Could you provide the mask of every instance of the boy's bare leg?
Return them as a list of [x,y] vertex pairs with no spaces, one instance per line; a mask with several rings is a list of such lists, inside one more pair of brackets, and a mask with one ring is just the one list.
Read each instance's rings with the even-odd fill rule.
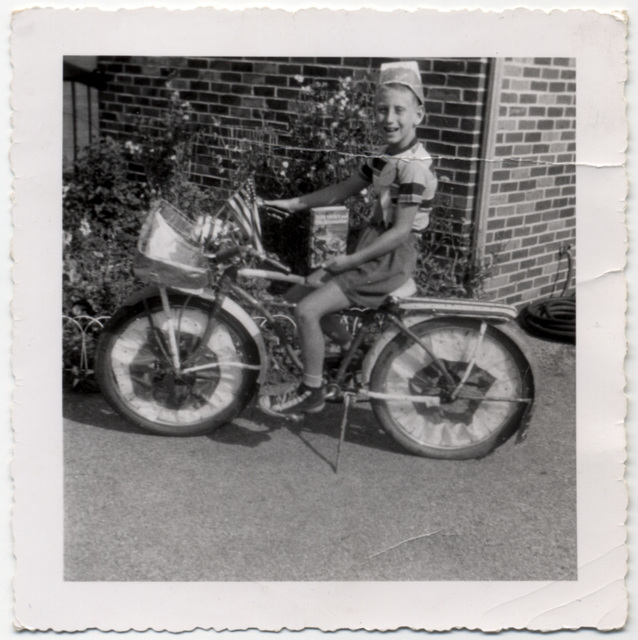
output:
[[304,372],[303,382],[309,387],[321,387],[323,368],[325,343],[321,323],[323,317],[349,307],[351,303],[336,283],[330,281],[322,287],[314,290],[302,299],[297,305],[296,312]]
[[[327,314],[321,318],[320,323],[323,333],[341,347],[345,347],[349,345],[352,339],[352,335],[350,333],[340,320],[338,316],[331,314]],[[318,289],[304,285],[295,285],[285,294],[285,298],[288,302],[297,303]],[[328,273],[324,281],[329,282]],[[351,306],[350,303],[343,308]]]

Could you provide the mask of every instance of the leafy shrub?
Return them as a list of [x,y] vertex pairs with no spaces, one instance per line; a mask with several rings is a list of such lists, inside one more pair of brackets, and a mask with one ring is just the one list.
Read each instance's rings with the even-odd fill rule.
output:
[[[63,202],[63,315],[72,318],[109,316],[120,303],[133,286],[133,276],[130,268],[133,250],[143,214],[148,204],[148,191],[144,185],[130,179],[123,145],[111,139],[103,139],[84,150],[76,162],[73,176],[65,187]],[[70,321],[65,326],[63,337],[65,371],[73,371],[71,383],[76,385],[82,376],[77,367],[83,353],[82,334],[76,322]],[[86,348],[91,354],[96,331],[90,331]]]
[[[192,171],[197,147],[210,147],[219,139],[216,127],[219,123],[213,118],[210,125],[204,125],[198,122],[197,116],[190,102],[181,99],[178,91],[171,88],[170,81],[164,89],[167,96],[166,107],[158,117],[138,117],[135,121],[136,135],[125,143],[125,150],[132,161],[143,170],[147,186],[152,197],[164,199],[194,218],[216,206],[219,201],[211,191],[204,188],[192,181]],[[222,173],[222,156],[214,155],[207,164],[211,173]]]
[[[72,319],[66,322],[63,338],[65,371],[71,371],[71,382],[75,385],[92,363],[92,353],[98,325],[93,324],[86,335],[87,342],[83,344],[78,322],[82,325],[82,316],[98,317],[111,315],[136,285],[131,267],[139,230],[152,199],[164,198],[192,217],[218,206],[218,199],[208,191],[190,181],[194,147],[201,142],[204,135],[215,135],[195,123],[192,106],[167,86],[168,97],[166,110],[157,118],[139,118],[135,138],[122,143],[109,138],[102,139],[86,148],[77,159],[72,176],[65,186],[63,205],[64,246],[63,251],[63,314]],[[142,167],[145,180],[138,179],[133,169]],[[78,372],[78,364],[82,360],[84,368]],[[82,355],[86,349],[89,361]]]
[[474,255],[471,239],[470,229],[463,227],[445,215],[445,211],[435,211],[429,226],[421,235],[418,242],[418,258],[415,278],[421,295],[444,298],[456,297],[461,298],[475,298],[480,296],[483,284],[489,274],[484,264],[479,262]]
[[76,162],[74,176],[66,186],[63,200],[64,260],[63,310],[66,315],[90,314],[110,314],[125,291],[131,289],[130,260],[143,215],[148,206],[149,194],[145,185],[128,178],[126,157],[121,144],[111,139],[104,139],[85,149]]

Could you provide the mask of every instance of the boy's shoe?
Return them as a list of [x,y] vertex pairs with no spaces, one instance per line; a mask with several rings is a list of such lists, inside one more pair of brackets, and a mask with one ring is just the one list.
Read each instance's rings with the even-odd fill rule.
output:
[[324,392],[323,387],[317,388],[309,387],[302,383],[297,388],[278,395],[264,396],[260,398],[259,405],[265,412],[280,415],[285,415],[305,413],[315,413],[320,411],[325,407]]

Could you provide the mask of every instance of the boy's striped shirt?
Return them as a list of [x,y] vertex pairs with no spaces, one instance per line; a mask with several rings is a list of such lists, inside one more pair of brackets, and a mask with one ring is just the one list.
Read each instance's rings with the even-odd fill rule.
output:
[[360,170],[361,177],[372,184],[374,192],[379,196],[372,219],[382,219],[387,227],[393,222],[395,209],[398,204],[418,204],[419,208],[413,226],[413,230],[422,231],[427,227],[437,185],[437,180],[432,167],[432,159],[421,143],[416,139],[407,149],[395,155],[387,155],[384,148],[367,160]]

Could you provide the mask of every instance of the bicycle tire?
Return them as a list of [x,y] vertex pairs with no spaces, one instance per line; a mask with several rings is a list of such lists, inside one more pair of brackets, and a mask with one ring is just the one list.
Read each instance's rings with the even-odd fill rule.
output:
[[382,350],[371,374],[370,391],[383,394],[432,396],[425,403],[372,397],[371,403],[375,416],[388,434],[411,453],[426,457],[457,460],[483,457],[507,440],[523,423],[530,410],[534,395],[534,385],[531,367],[523,353],[513,340],[491,325],[487,325],[483,338],[479,340],[481,320],[453,318],[424,321],[410,328],[446,365],[458,383],[475,351],[475,362],[459,399],[448,402],[442,401],[436,367],[423,348],[407,335],[399,334]]
[[[257,346],[238,320],[221,308],[212,317],[213,303],[202,299],[183,295],[171,294],[168,299],[177,320],[176,334],[181,359],[192,358],[191,366],[210,367],[193,373],[176,377],[172,372],[167,351],[162,342],[168,343],[165,330],[166,320],[160,297],[154,297],[118,311],[100,334],[96,352],[96,378],[102,393],[111,406],[126,420],[138,427],[152,433],[169,436],[192,436],[208,433],[229,422],[241,412],[256,392],[259,358]],[[213,322],[206,344],[198,344],[204,336],[209,322]],[[243,364],[253,368],[242,368]]]

